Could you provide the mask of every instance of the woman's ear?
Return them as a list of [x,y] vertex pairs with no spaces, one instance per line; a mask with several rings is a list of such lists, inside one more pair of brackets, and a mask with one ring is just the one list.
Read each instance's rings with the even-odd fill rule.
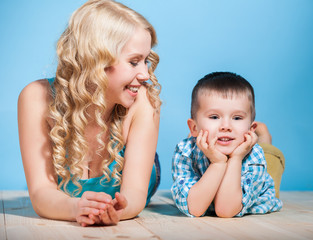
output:
[[250,128],[251,131],[254,132],[255,132],[255,131],[257,127],[257,122],[254,121],[251,125]]
[[189,126],[191,136],[196,137],[198,136],[198,132],[196,123],[194,119],[189,119],[187,120],[188,128]]

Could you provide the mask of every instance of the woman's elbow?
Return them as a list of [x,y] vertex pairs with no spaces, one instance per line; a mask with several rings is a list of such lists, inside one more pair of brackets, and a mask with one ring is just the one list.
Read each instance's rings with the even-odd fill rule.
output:
[[46,218],[48,217],[46,213],[46,209],[43,205],[42,207],[43,200],[42,202],[42,195],[40,190],[29,190],[29,195],[32,205],[33,209],[37,215],[41,217]]

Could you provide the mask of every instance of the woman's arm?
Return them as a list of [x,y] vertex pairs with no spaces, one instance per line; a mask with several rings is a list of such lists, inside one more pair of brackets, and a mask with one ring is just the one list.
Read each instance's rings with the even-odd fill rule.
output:
[[137,216],[142,211],[145,206],[147,197],[148,187],[155,155],[158,137],[160,115],[158,111],[152,107],[146,94],[146,88],[142,87],[141,88],[138,95],[136,101],[129,111],[128,115],[132,116],[130,123],[125,126],[130,128],[124,129],[126,133],[128,132],[126,140],[125,161],[122,178],[121,192],[127,200],[128,205],[123,211],[121,219],[128,219]]
[[49,89],[50,87],[47,80],[40,80],[31,83],[23,89],[19,97],[18,104],[18,121],[20,145],[25,174],[27,182],[30,198],[35,212],[40,216],[53,219],[66,220],[83,222],[88,220],[82,217],[90,212],[99,213],[98,207],[104,207],[94,199],[101,196],[90,194],[85,194],[84,198],[72,198],[68,196],[63,192],[58,190],[52,159],[52,144],[49,137],[49,133],[50,127],[48,123],[48,107],[50,99]]
[[72,210],[73,200],[69,197],[57,190],[57,184],[53,173],[52,154],[51,143],[49,139],[49,126],[47,121],[49,96],[48,91],[48,85],[46,80],[40,80],[30,84],[23,89],[19,97],[18,104],[18,119],[20,146],[24,168],[26,178],[30,197],[34,209],[38,215],[49,218],[69,220],[76,220]]

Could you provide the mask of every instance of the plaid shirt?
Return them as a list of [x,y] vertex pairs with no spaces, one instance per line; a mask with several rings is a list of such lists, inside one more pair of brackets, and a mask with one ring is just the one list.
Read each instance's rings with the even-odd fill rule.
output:
[[[272,178],[267,172],[267,166],[262,148],[257,143],[252,149],[252,151],[242,160],[241,181],[242,193],[243,195],[242,199],[243,209],[235,216],[242,216],[249,213],[258,214],[263,214],[268,212],[279,211],[282,207],[282,202],[278,199],[275,196],[274,182]],[[196,138],[192,137],[180,142],[176,147],[173,158],[172,167],[172,174],[174,182],[171,189],[172,195],[175,202],[180,211],[188,216],[192,216],[188,210],[187,198],[190,189],[202,176],[204,174],[210,163],[208,159],[196,145]],[[215,211],[212,203],[206,213],[209,214]]]

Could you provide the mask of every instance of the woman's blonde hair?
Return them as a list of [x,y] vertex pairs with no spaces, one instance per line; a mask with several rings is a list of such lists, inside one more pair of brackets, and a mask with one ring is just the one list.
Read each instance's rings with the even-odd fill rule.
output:
[[[117,185],[121,184],[121,173],[124,163],[124,158],[119,153],[124,147],[122,135],[122,121],[128,110],[120,105],[116,105],[109,119],[110,124],[106,124],[103,113],[106,106],[105,95],[108,84],[108,80],[104,69],[111,66],[118,61],[122,49],[138,27],[145,29],[151,34],[151,47],[157,43],[155,29],[144,17],[120,3],[110,0],[90,0],[74,12],[70,19],[68,26],[61,36],[57,44],[58,64],[54,86],[54,97],[50,107],[50,115],[54,122],[50,135],[53,145],[53,161],[56,174],[62,179],[58,186],[67,192],[66,187],[71,179],[78,188],[74,195],[80,194],[82,188],[78,181],[83,175],[82,162],[86,160],[88,149],[88,144],[85,137],[85,128],[88,122],[88,116],[87,109],[91,106],[95,107],[95,121],[102,130],[96,137],[101,147],[97,153],[98,155],[105,149],[109,152],[109,159],[103,159],[103,180],[110,181],[114,178]],[[161,102],[159,98],[160,86],[154,74],[155,69],[159,61],[158,55],[152,49],[147,59],[151,64],[148,70],[151,84],[146,84],[148,97],[152,106],[158,111]],[[103,140],[104,133],[109,132],[108,143],[106,146]],[[116,164],[112,174],[108,166],[115,160]]]

